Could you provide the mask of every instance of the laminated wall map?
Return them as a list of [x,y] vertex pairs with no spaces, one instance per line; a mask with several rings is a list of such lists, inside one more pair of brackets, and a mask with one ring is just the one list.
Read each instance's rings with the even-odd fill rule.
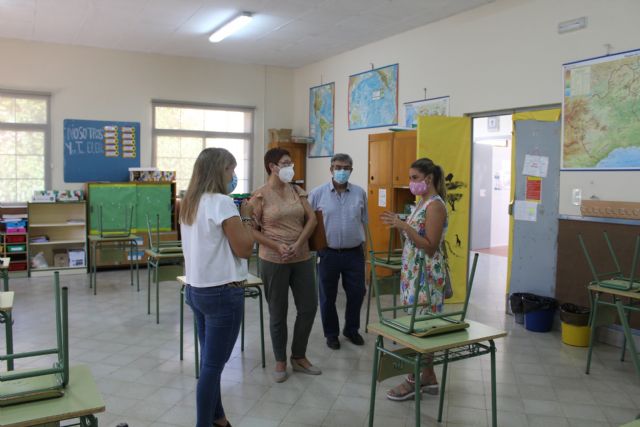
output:
[[564,64],[563,130],[562,169],[611,170],[640,169],[640,49],[617,54]]
[[397,125],[398,121],[398,64],[394,64],[349,76],[348,93],[348,120],[349,130]]

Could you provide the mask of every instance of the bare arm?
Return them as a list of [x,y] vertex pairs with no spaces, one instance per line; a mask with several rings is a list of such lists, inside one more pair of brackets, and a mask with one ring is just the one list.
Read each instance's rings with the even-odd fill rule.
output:
[[427,217],[425,227],[425,236],[422,236],[408,224],[398,218],[397,214],[390,212],[383,212],[382,219],[385,224],[405,232],[407,236],[419,249],[423,249],[428,256],[433,256],[438,249],[446,218],[446,209],[442,203],[431,203],[427,208]]
[[224,232],[228,240],[233,252],[237,257],[246,259],[250,258],[253,249],[254,241],[251,224],[249,223],[243,223],[238,215],[223,221],[222,226]]

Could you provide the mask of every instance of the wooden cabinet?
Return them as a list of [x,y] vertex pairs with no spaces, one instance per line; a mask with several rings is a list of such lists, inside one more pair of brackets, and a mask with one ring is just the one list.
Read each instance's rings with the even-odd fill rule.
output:
[[273,141],[269,143],[269,149],[274,148],[281,148],[289,151],[292,161],[294,164],[294,171],[295,173],[292,182],[304,189],[306,188],[306,167],[307,145],[305,144],[289,142],[284,142],[280,141],[276,142]]
[[398,248],[400,244],[397,233],[392,233],[388,227],[381,222],[380,215],[385,211],[404,213],[406,205],[414,202],[415,198],[408,189],[408,173],[410,164],[417,159],[416,131],[403,131],[405,132],[386,133],[369,135],[369,178],[368,193],[369,225],[374,251],[387,251],[389,247],[389,240],[393,239],[391,247]]
[[392,186],[391,172],[392,166],[391,160],[392,156],[393,133],[386,133],[382,134],[375,134],[369,135],[369,185],[382,186]]
[[58,271],[62,274],[80,274],[86,272],[86,255],[87,251],[86,238],[86,206],[84,201],[76,202],[34,203],[28,203],[29,237],[28,251],[32,260],[35,256],[40,263],[37,267],[30,265],[29,272],[32,277],[38,276],[51,275],[54,271]]
[[409,167],[417,159],[416,131],[405,131],[403,132],[398,132],[393,134],[392,153],[392,178],[394,187],[409,187]]

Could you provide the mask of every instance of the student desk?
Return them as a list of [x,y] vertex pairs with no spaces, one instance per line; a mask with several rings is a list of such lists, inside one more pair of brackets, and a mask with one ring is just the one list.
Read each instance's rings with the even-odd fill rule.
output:
[[[0,323],[5,323],[5,332],[6,352],[7,356],[13,354],[12,319],[12,311],[14,296],[14,292],[10,291],[6,291],[4,292],[0,292]],[[7,371],[12,371],[14,368],[14,360],[7,360]]]
[[60,421],[76,418],[80,418],[80,425],[84,427],[98,427],[98,421],[94,414],[105,411],[105,404],[92,376],[89,366],[80,365],[70,368],[70,381],[65,390],[65,394],[61,397],[3,407],[0,413],[0,424],[4,427],[48,426],[58,426]]
[[9,275],[8,271],[10,263],[10,258],[6,257],[7,258],[0,258],[0,276],[2,277],[3,283],[3,291],[7,292],[8,290],[9,292]]
[[[259,302],[260,335],[261,345],[262,368],[266,368],[265,358],[264,335],[263,305],[262,292],[260,287],[264,284],[259,277],[249,273],[247,280],[244,286],[244,298],[258,298]],[[183,360],[183,331],[184,325],[183,321],[184,311],[184,294],[186,283],[186,276],[178,276],[177,281],[181,284],[180,297],[180,360]],[[196,377],[199,376],[198,349],[198,336],[194,317],[194,344],[196,371]],[[241,334],[241,351],[244,351],[244,306],[243,311]]]
[[[591,332],[587,360],[586,373],[589,374],[592,352],[595,339],[595,335],[596,327],[601,324],[612,323],[615,319],[615,314],[611,312],[614,308],[621,323],[626,343],[629,347],[637,375],[640,376],[640,362],[626,312],[633,311],[640,311],[638,304],[640,301],[640,292],[624,291],[591,284],[587,287],[590,295],[592,310],[591,317],[589,323],[591,326]],[[606,321],[602,319],[598,320],[598,314],[599,306],[608,307],[610,312],[602,314],[609,314]],[[613,302],[605,301],[601,297],[610,297]],[[630,302],[624,305],[622,301],[623,298],[627,298]]]
[[148,275],[148,314],[151,314],[151,275],[153,270],[155,280],[156,296],[156,323],[159,324],[159,287],[160,277],[159,272],[162,262],[171,261],[175,262],[184,260],[184,256],[182,251],[170,252],[160,252],[153,249],[146,249],[145,254],[147,255]]
[[133,267],[135,262],[136,276],[137,290],[139,293],[139,260],[137,254],[137,250],[138,246],[137,241],[139,237],[135,235],[123,236],[110,236],[90,235],[88,237],[91,250],[90,267],[90,287],[93,287],[94,295],[97,295],[97,249],[105,244],[120,243],[129,243],[130,254],[132,258],[130,261],[131,286],[133,286]]
[[[377,381],[403,373],[413,372],[416,380],[415,384],[416,390],[420,390],[420,377],[421,367],[426,364],[425,356],[433,352],[433,365],[443,364],[443,370],[441,382],[438,422],[441,422],[447,374],[448,363],[469,358],[490,354],[491,358],[492,423],[492,427],[497,427],[495,355],[496,350],[494,340],[506,336],[506,331],[499,330],[474,321],[466,320],[469,324],[468,328],[460,331],[421,338],[408,335],[380,323],[369,324],[369,333],[377,335],[374,357],[370,403],[369,427],[374,425],[375,398]],[[420,427],[420,402],[421,392],[416,392],[415,397],[415,426]],[[403,346],[403,349],[393,351],[385,348],[383,342],[384,337]],[[384,370],[378,371],[383,368],[382,357],[392,362],[386,364],[388,375],[389,369],[396,371],[382,379],[379,374]]]

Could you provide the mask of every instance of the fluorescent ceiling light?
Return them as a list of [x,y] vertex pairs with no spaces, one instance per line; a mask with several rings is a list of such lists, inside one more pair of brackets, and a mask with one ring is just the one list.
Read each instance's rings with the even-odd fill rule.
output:
[[215,43],[219,42],[231,35],[245,26],[252,20],[252,14],[248,12],[243,12],[226,23],[212,33],[209,39],[210,42]]

